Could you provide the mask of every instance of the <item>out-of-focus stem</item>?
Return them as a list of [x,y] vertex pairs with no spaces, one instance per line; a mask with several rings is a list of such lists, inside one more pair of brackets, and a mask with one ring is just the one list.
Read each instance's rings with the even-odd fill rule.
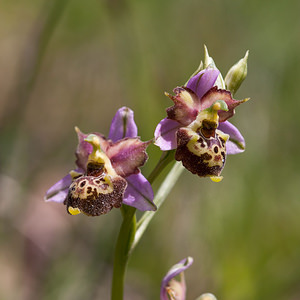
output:
[[111,293],[111,300],[121,300],[123,299],[125,275],[131,248],[134,240],[136,229],[136,208],[124,205],[123,205],[121,209],[123,217],[123,221],[119,233],[115,250],[114,262],[113,271],[112,288]]
[[[115,250],[111,296],[111,300],[123,300],[125,275],[129,257],[130,257],[132,251],[142,236],[154,215],[155,212],[149,211],[144,213],[138,224],[138,231],[136,231],[136,208],[124,205],[123,205],[121,209],[123,217],[123,222],[122,222],[118,237]],[[163,182],[160,187],[154,200],[158,210],[172,189],[184,168],[182,167],[181,163],[176,162],[172,169]],[[171,150],[169,153],[165,152],[149,177],[149,182],[152,183],[173,158]]]
[[167,151],[163,152],[161,156],[159,161],[151,173],[148,177],[148,181],[152,184],[154,181],[168,164],[172,161],[174,160],[174,154],[175,150],[170,150],[172,151]]

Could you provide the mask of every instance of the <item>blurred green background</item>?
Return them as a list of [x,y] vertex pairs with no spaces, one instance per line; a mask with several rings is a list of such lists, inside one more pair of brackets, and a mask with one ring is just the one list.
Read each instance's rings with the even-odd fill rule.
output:
[[[165,109],[172,103],[163,93],[185,83],[203,57],[203,44],[207,44],[210,54],[223,74],[250,49],[248,76],[235,98],[251,97],[250,101],[238,108],[236,116],[231,120],[240,130],[246,139],[247,149],[245,153],[228,157],[223,181],[217,184],[185,172],[153,221],[131,258],[126,280],[125,300],[158,299],[161,279],[171,266],[188,255],[194,257],[194,264],[186,273],[188,292],[187,299],[194,299],[203,292],[213,292],[219,300],[251,300],[256,299],[279,300],[300,300],[300,206],[299,143],[297,132],[300,126],[299,112],[300,32],[300,2],[295,0],[240,1],[220,0],[88,0],[57,0],[53,1],[31,0],[16,1],[2,0],[0,4],[0,205],[0,299],[64,299],[109,299],[112,270],[112,254],[121,219],[118,209],[100,218],[89,218],[82,215],[75,217],[69,216],[62,205],[43,202],[44,193],[54,183],[74,167],[74,152],[77,142],[74,126],[78,126],[83,132],[99,131],[107,135],[111,119],[118,108],[125,105],[133,109],[140,136],[145,140],[151,139],[156,125],[165,115]],[[144,174],[148,175],[161,154],[152,144],[149,148],[150,161],[143,169]]]

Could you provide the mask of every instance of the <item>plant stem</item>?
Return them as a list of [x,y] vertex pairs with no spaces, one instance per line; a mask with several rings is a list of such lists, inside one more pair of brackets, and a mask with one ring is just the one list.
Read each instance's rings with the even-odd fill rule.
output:
[[[113,273],[111,296],[111,300],[123,300],[125,274],[128,262],[131,252],[139,241],[153,216],[154,212],[145,212],[138,224],[140,224],[138,233],[136,237],[136,210],[134,207],[123,205],[121,208],[123,219],[117,241],[115,251]],[[154,201],[158,209],[171,190],[180,175],[183,167],[177,162],[160,187]],[[147,180],[151,183],[156,179],[161,172],[174,158],[174,151],[169,151],[163,153],[159,161]]]
[[172,161],[174,161],[174,156],[175,150],[170,150],[172,151],[167,151],[163,152],[157,164],[151,173],[147,178],[151,185],[154,181],[166,166]]
[[113,271],[112,287],[111,294],[111,300],[123,300],[125,274],[128,261],[130,255],[130,251],[132,244],[134,240],[136,229],[136,208],[124,205],[121,208],[123,219],[117,241],[115,251]]

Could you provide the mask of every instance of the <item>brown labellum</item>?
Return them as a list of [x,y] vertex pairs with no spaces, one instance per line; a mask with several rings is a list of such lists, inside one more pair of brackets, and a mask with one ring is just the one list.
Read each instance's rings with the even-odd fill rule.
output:
[[110,176],[103,172],[100,176],[82,176],[73,181],[69,188],[68,196],[65,201],[67,208],[68,213],[70,208],[75,209],[79,209],[83,213],[89,216],[97,216],[108,213],[113,207],[117,208],[121,207],[123,198],[124,192],[127,186],[127,181],[120,176]]
[[182,162],[182,163],[189,171],[202,177],[219,176],[224,168],[226,157],[226,153],[225,140],[219,136],[218,131],[208,126],[204,126],[197,132],[187,127],[180,128],[177,133],[177,149],[175,155],[175,159]]

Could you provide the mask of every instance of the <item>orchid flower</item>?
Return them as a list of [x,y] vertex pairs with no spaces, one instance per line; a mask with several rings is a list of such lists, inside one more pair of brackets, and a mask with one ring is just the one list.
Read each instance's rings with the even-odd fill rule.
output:
[[[202,62],[199,68],[183,87],[178,87],[174,89],[175,96],[165,93],[175,104],[167,109],[167,118],[163,119],[157,126],[155,132],[155,143],[161,150],[165,151],[176,149],[175,159],[182,162],[185,167],[194,174],[201,176],[208,176],[217,181],[222,178],[220,175],[224,167],[227,154],[236,154],[244,151],[245,147],[245,141],[238,129],[227,120],[233,116],[235,112],[235,108],[242,103],[246,102],[248,98],[241,100],[236,100],[232,98],[231,91],[225,89],[225,84],[235,91],[239,86],[246,76],[246,72],[239,72],[239,76],[234,76],[241,68],[241,63],[232,67],[224,81],[219,71],[205,48],[206,54],[204,64]],[[248,53],[242,62],[243,70],[246,70],[245,66],[247,62]]]
[[[187,257],[176,264],[171,268],[165,276],[162,281],[160,293],[160,300],[186,300],[186,285],[183,272],[191,266],[193,262],[193,257]],[[198,297],[197,300],[217,300],[215,296],[209,293],[205,293]],[[179,275],[180,277],[180,281],[176,280],[175,277]]]
[[63,203],[67,206],[67,212],[73,215],[81,212],[90,216],[96,216],[104,214],[108,212],[114,207],[118,208],[123,204],[132,206],[142,211],[151,210],[156,210],[156,206],[153,202],[153,192],[150,184],[142,174],[139,169],[147,160],[146,148],[151,142],[142,142],[137,136],[137,127],[134,121],[134,116],[133,111],[126,107],[122,107],[117,112],[112,121],[109,134],[109,140],[99,133],[87,134],[82,133],[77,127],[75,129],[78,136],[78,145],[75,154],[77,159],[76,162],[77,168],[64,177],[52,186],[46,193],[45,200]]

